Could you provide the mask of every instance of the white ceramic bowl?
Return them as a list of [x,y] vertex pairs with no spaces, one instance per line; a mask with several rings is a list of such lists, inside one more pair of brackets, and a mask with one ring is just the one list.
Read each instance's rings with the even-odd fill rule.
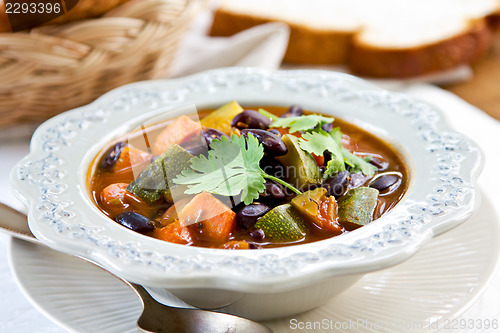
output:
[[[350,286],[365,273],[394,265],[408,258],[434,236],[459,224],[472,215],[478,206],[478,193],[475,182],[482,165],[481,151],[466,138],[450,129],[439,111],[429,105],[401,94],[384,91],[352,76],[322,71],[284,71],[272,72],[241,68],[230,68],[205,72],[181,79],[141,82],[115,89],[91,104],[54,117],[39,127],[32,138],[30,154],[17,164],[11,174],[11,184],[17,195],[29,208],[29,225],[36,237],[54,249],[91,259],[120,277],[151,287],[159,294],[168,289],[191,304],[206,307],[215,307],[232,303],[221,310],[255,319],[279,317],[308,310],[318,306]],[[199,108],[219,106],[233,99],[242,104],[287,106],[300,103],[305,109],[333,115],[352,122],[386,140],[403,153],[410,170],[410,184],[405,197],[395,208],[375,222],[348,234],[318,242],[284,248],[238,251],[183,246],[154,239],[129,230],[108,219],[90,200],[86,183],[87,171],[92,160],[109,142],[151,118],[171,118],[189,109],[179,107],[194,104]]]

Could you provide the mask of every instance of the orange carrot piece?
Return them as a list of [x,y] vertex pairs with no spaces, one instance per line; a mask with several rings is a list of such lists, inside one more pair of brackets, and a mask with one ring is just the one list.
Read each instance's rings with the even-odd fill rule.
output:
[[189,203],[192,199],[191,195],[190,197],[186,197],[177,201],[165,211],[160,220],[160,224],[163,226],[167,225],[173,222],[178,219],[178,215],[177,211],[181,211],[185,206],[188,202]]
[[177,118],[162,131],[158,136],[152,148],[154,154],[159,155],[166,151],[169,147],[175,144],[179,144],[179,145],[200,134],[202,128],[200,123],[194,121],[188,117],[183,115]]
[[149,217],[157,211],[157,207],[147,205],[139,198],[132,193],[126,190],[128,183],[113,183],[104,188],[99,195],[98,199],[101,205],[105,209],[108,216],[113,219],[122,212],[127,211],[133,211],[139,214]]
[[136,177],[148,166],[151,161],[151,154],[136,148],[128,146],[123,148],[123,149],[113,169],[113,170],[117,171],[124,170],[128,168],[131,168],[134,176]]
[[190,233],[187,227],[183,226],[177,219],[176,221],[164,227],[160,228],[155,228],[152,234],[153,237],[162,240],[169,242],[178,244],[191,245],[192,243],[192,238]]
[[202,192],[194,197],[178,214],[180,222],[189,228],[193,236],[197,238],[221,242],[226,241],[235,228],[236,222],[236,214],[227,206],[210,193],[206,192]]
[[124,200],[126,192],[127,183],[116,183],[109,185],[102,190],[99,196],[99,199],[102,204],[106,206],[119,206],[124,204]]

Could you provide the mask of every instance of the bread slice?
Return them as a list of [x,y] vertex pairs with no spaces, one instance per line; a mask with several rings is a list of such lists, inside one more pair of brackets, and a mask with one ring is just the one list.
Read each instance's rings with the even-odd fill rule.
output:
[[410,1],[388,0],[223,0],[215,12],[210,34],[214,36],[228,36],[259,24],[276,21],[285,22],[290,26],[290,39],[284,61],[299,64],[346,64],[353,73],[364,76],[401,78],[421,75],[452,68],[474,61],[484,54],[489,48],[494,24],[500,16],[500,0],[416,0]]

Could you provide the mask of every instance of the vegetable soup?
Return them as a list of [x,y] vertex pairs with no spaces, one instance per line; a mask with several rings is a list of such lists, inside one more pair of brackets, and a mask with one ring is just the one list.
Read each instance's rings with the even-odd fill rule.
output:
[[89,190],[95,203],[104,214],[121,225],[137,232],[168,242],[196,246],[230,249],[253,249],[293,245],[321,240],[347,233],[374,221],[395,206],[403,197],[409,182],[409,172],[401,154],[390,145],[372,134],[354,125],[327,115],[304,111],[300,106],[282,107],[242,107],[233,100],[215,110],[200,111],[200,122],[189,116],[182,116],[138,131],[110,144],[95,159],[88,173]]

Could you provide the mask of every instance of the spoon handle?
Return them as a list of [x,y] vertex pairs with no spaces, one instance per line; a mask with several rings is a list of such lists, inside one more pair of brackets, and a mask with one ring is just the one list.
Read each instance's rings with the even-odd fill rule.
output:
[[[175,329],[167,329],[174,324],[183,324],[180,326],[189,329],[181,331],[194,332],[200,332],[200,330],[210,332],[252,332],[267,333],[272,332],[269,328],[246,319],[230,315],[196,309],[191,309],[175,308],[161,304],[152,297],[143,286],[132,283],[121,278],[108,271],[92,261],[88,259],[76,256],[79,258],[97,266],[120,280],[134,291],[143,303],[144,309],[143,313],[137,323],[139,331],[147,333],[156,332],[180,332]],[[34,237],[29,228],[26,215],[10,207],[0,203],[0,231],[15,237],[37,244],[45,246],[43,243]],[[201,328],[213,327],[211,329],[205,330]],[[221,326],[229,329],[220,330]]]
[[34,243],[38,244],[42,244],[32,233],[29,228],[27,221],[27,216],[23,213],[16,210],[0,202],[0,215],[2,215],[2,219],[0,219],[0,231],[4,232],[14,237],[18,238]]

